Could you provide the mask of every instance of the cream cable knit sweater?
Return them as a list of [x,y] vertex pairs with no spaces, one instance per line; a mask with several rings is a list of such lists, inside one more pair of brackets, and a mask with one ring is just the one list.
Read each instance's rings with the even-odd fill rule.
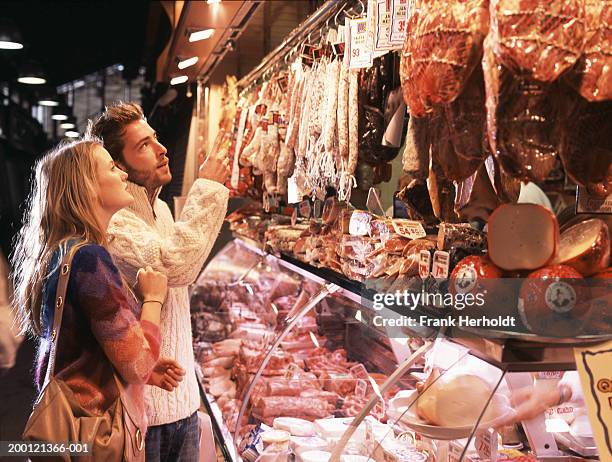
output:
[[162,338],[161,355],[177,360],[187,372],[183,381],[176,390],[170,393],[158,387],[145,386],[145,399],[150,426],[172,423],[190,416],[199,408],[200,400],[194,366],[188,285],[194,282],[216,239],[226,213],[229,192],[222,184],[198,178],[192,186],[180,217],[175,224],[167,204],[156,197],[152,207],[144,187],[128,182],[128,189],[135,199],[134,204],[116,213],[109,226],[110,250],[117,265],[131,284],[135,285],[137,269],[148,266],[167,275],[169,288],[167,298],[161,312],[161,334]]

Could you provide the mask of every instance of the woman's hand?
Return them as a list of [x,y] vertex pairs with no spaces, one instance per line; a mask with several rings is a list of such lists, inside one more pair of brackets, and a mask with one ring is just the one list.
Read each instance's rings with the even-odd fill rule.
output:
[[147,383],[149,385],[153,385],[170,392],[177,388],[179,384],[183,379],[186,372],[175,360],[168,358],[160,358],[154,368]]
[[166,298],[167,292],[167,278],[164,274],[154,270],[149,265],[148,267],[139,269],[137,275],[137,287],[144,301],[151,300],[157,301],[163,304]]

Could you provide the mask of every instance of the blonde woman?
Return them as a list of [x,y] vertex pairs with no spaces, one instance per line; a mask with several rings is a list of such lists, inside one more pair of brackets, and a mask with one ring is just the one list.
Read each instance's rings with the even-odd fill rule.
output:
[[72,247],[76,246],[69,280],[57,350],[55,376],[65,382],[83,407],[94,414],[101,415],[120,395],[113,376],[114,369],[127,385],[126,390],[137,404],[142,427],[146,428],[143,385],[148,383],[172,392],[182,379],[185,371],[173,360],[160,358],[160,311],[166,296],[167,281],[164,275],[147,267],[139,272],[137,287],[143,302],[139,302],[127,286],[107,250],[107,225],[117,211],[133,202],[133,198],[126,188],[127,174],[118,168],[100,141],[91,138],[61,145],[44,156],[35,166],[35,178],[27,215],[13,256],[15,301],[22,329],[40,338],[36,368],[37,384],[42,388],[49,357],[54,309],[54,299],[58,278],[58,266],[63,255]]

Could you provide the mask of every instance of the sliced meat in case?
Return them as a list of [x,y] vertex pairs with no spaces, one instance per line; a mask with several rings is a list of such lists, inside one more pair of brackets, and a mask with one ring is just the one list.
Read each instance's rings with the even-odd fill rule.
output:
[[552,82],[574,65],[580,56],[584,47],[585,29],[585,17],[584,0],[491,0],[491,34],[493,41],[492,45],[499,60],[507,67],[517,73],[526,72],[529,76],[542,82]]

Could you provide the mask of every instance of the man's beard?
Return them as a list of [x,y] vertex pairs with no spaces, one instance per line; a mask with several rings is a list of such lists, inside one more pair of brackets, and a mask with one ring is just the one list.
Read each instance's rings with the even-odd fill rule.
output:
[[157,169],[153,170],[140,170],[127,165],[125,165],[125,170],[128,175],[128,180],[140,186],[145,187],[148,191],[152,191],[163,186],[167,184],[170,180],[166,181],[166,180],[159,177],[157,173]]

